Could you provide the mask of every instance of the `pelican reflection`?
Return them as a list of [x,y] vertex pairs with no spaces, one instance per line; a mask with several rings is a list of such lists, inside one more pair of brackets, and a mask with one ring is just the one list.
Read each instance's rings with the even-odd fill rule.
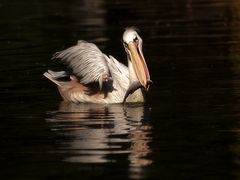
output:
[[51,113],[50,118],[47,119],[52,130],[62,135],[63,137],[59,143],[59,151],[68,154],[64,160],[69,162],[92,163],[99,163],[116,162],[121,161],[124,156],[131,167],[139,167],[146,166],[152,163],[152,160],[148,157],[151,152],[150,142],[152,141],[152,127],[149,122],[150,109],[142,104],[122,106],[122,105],[79,104],[67,102],[62,102],[59,107],[59,110]]

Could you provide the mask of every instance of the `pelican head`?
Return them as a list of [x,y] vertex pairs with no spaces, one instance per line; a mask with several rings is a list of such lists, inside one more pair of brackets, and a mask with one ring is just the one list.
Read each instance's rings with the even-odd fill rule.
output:
[[148,91],[149,86],[150,82],[151,82],[149,73],[145,60],[142,50],[142,40],[140,36],[138,34],[136,30],[132,28],[127,28],[123,34],[123,43],[126,53],[127,51],[129,61],[131,62],[136,76],[138,80],[143,87],[145,91]]

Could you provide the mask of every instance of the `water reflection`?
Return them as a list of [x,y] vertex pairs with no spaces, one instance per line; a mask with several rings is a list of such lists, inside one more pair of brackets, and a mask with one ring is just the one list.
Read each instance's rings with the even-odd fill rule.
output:
[[66,154],[64,161],[70,162],[89,163],[112,163],[120,161],[123,155],[129,162],[128,164],[133,167],[139,167],[146,166],[152,163],[152,160],[148,157],[151,152],[151,148],[149,144],[152,140],[152,133],[151,131],[152,127],[149,122],[150,109],[142,104],[136,105],[129,105],[125,106],[119,105],[108,105],[86,104],[77,104],[62,102],[59,107],[59,110],[55,112],[49,112],[51,117],[47,119],[52,130],[59,134],[62,137],[59,141],[59,151]]

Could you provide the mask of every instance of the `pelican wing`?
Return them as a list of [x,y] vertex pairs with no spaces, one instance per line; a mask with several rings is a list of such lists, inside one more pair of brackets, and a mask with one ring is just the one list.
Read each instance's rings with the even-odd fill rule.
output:
[[107,57],[106,55],[105,59],[106,58],[110,72],[112,76],[113,82],[113,89],[117,91],[113,91],[113,95],[114,94],[112,98],[114,98],[117,102],[121,102],[122,101],[126,91],[127,91],[129,84],[129,71],[127,67],[123,64],[118,61],[113,57],[111,56]]
[[127,89],[129,85],[129,71],[127,67],[123,64],[121,63],[112,56],[109,56],[109,59],[105,54],[105,58],[107,61],[108,66],[110,70],[110,72],[112,76],[114,86],[117,86],[124,89]]
[[82,41],[78,41],[78,44],[67,49],[56,53],[53,55],[53,59],[58,59],[65,64],[71,69],[72,73],[76,76],[77,76],[81,83],[86,84],[94,82],[99,82],[100,87],[103,81],[103,78],[110,78],[110,73],[109,68],[106,61],[105,56],[99,49],[95,44],[86,42],[81,40]]

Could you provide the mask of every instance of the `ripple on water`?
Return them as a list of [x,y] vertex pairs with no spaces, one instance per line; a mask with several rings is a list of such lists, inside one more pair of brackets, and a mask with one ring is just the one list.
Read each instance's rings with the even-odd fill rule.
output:
[[77,104],[62,102],[59,107],[59,111],[48,112],[49,116],[46,120],[49,124],[52,131],[60,134],[65,137],[59,141],[59,152],[66,153],[70,155],[64,159],[64,161],[84,163],[105,163],[110,162],[112,163],[117,161],[116,155],[126,155],[132,166],[144,166],[151,163],[152,161],[146,157],[151,153],[149,146],[151,139],[151,126],[147,122],[147,117],[143,114],[150,109],[141,104],[139,105],[128,105],[124,106],[120,105],[108,105],[86,104]]

